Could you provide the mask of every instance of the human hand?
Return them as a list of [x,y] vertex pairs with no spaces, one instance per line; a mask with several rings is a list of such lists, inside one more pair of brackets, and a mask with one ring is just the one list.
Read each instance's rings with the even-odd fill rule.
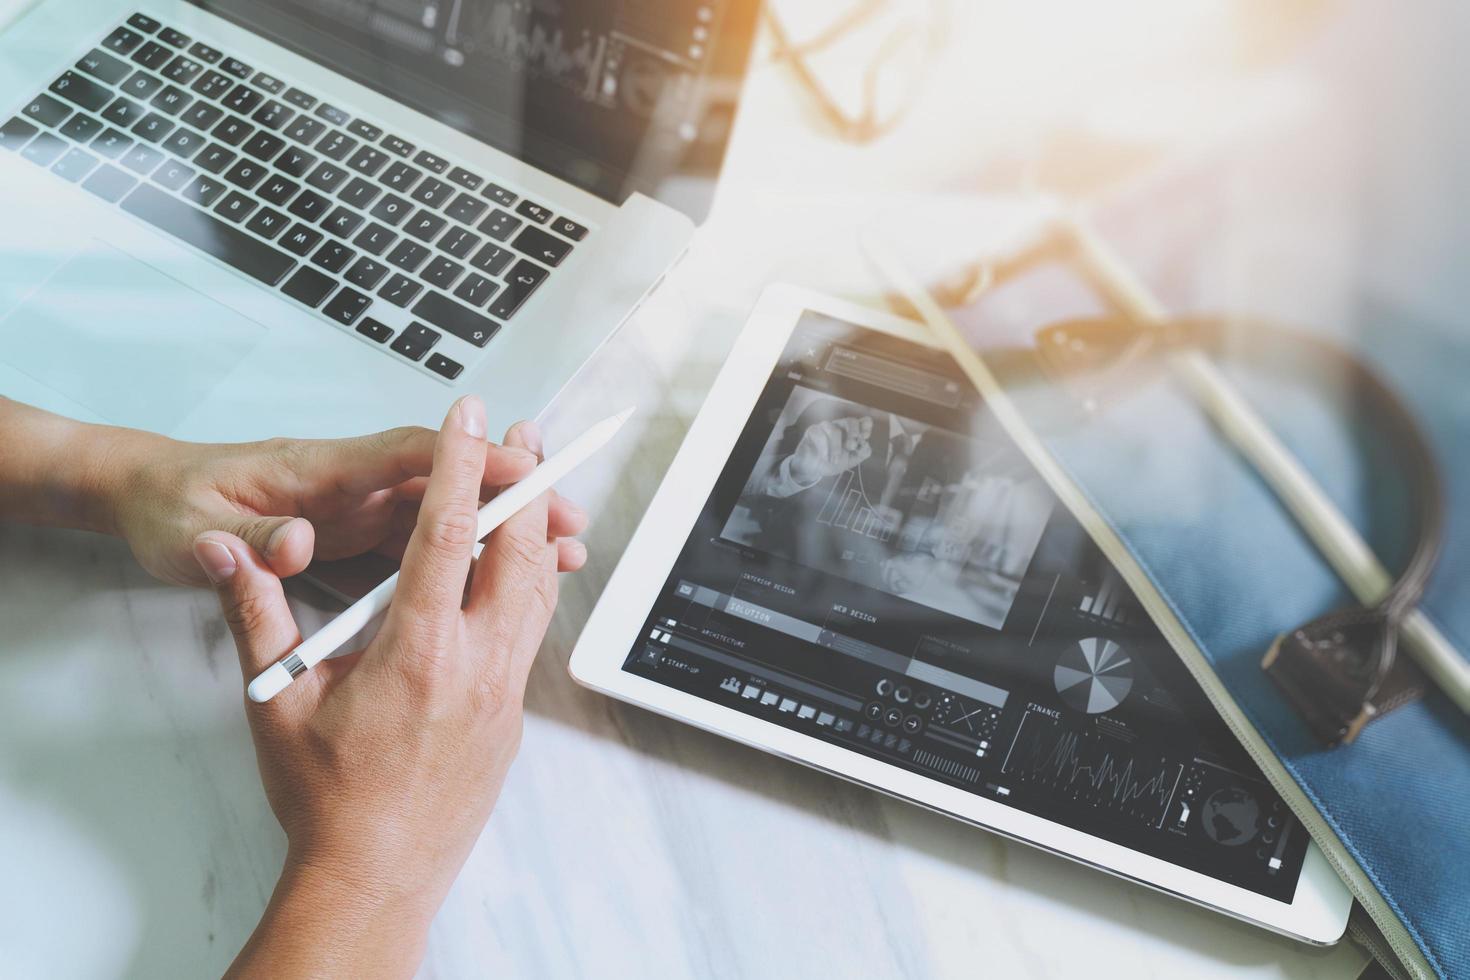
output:
[[[303,571],[312,560],[333,560],[371,551],[399,559],[414,525],[434,451],[436,432],[420,427],[403,427],[355,438],[332,440],[275,439],[243,444],[192,444],[124,430],[112,430],[109,464],[101,470],[112,530],[128,542],[139,562],[156,577],[177,584],[206,585],[205,577],[192,552],[192,542],[203,530],[223,530],[244,540],[277,576],[288,577]],[[525,477],[534,468],[540,439],[531,426],[532,447],[486,445],[480,495]],[[585,550],[570,537],[583,531],[588,520],[580,508],[553,495],[550,513],[551,534],[560,539],[561,570],[574,571],[585,561]]]
[[[472,562],[478,502],[490,449],[484,439],[484,411],[477,399],[466,398],[451,409],[434,447],[432,470],[404,557],[399,587],[379,635],[360,653],[321,663],[267,703],[244,702],[267,797],[286,834],[289,845],[283,874],[260,925],[230,971],[235,976],[410,976],[419,964],[429,923],[489,816],[521,736],[522,700],[526,678],[557,601],[558,546],[551,526],[550,495],[542,495],[492,533],[479,560]],[[277,576],[252,546],[231,533],[201,533],[194,548],[214,581],[248,681],[301,641]],[[512,429],[506,444],[521,445],[520,432]]]
[[808,427],[791,458],[790,475],[798,484],[811,485],[826,477],[840,473],[864,462],[872,455],[870,440],[873,425],[871,416],[822,421]]

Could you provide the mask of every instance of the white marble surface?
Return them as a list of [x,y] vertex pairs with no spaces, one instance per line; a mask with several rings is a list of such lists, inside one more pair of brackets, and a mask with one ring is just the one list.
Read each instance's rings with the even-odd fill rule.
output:
[[[579,689],[564,671],[569,650],[762,283],[778,278],[861,296],[874,293],[849,231],[894,202],[892,187],[944,190],[954,160],[916,167],[913,146],[945,139],[944,107],[918,117],[902,139],[857,151],[814,131],[780,70],[765,63],[755,73],[718,209],[683,266],[545,417],[551,445],[633,394],[643,409],[632,436],[565,486],[596,515],[589,568],[564,582],[563,600],[530,684],[523,749],[487,829],[436,921],[422,973],[427,978],[498,976],[902,976],[1355,977],[1364,958],[1355,948],[1312,949]],[[198,977],[220,972],[251,929],[274,882],[285,843],[262,797],[242,716],[236,659],[211,597],[151,582],[119,543],[86,535],[0,526],[0,977]],[[324,615],[304,599],[295,603],[307,630]]]

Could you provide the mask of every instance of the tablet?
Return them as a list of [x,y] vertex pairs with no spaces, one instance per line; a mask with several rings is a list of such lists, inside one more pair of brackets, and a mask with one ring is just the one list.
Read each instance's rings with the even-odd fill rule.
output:
[[932,346],[922,326],[789,287],[772,287],[757,306],[581,635],[569,665],[575,680],[602,692],[1305,941],[1331,943],[1343,934],[1351,898],[1303,828],[1234,739],[1126,584],[1021,450],[982,399],[948,355]]

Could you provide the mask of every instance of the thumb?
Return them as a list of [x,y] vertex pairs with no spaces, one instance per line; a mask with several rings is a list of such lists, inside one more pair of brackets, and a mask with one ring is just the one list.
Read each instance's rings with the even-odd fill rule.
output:
[[239,539],[263,559],[265,564],[275,575],[283,578],[293,576],[305,570],[312,558],[315,545],[315,532],[311,522],[303,518],[286,516],[247,516],[231,514],[217,521],[213,530],[219,530]]
[[[219,531],[209,531],[197,536],[193,546],[194,554],[218,594],[223,615],[236,644],[243,679],[246,684],[300,643],[301,635],[287,604],[279,578],[265,565],[255,550],[235,535]],[[272,702],[286,699],[283,695]]]

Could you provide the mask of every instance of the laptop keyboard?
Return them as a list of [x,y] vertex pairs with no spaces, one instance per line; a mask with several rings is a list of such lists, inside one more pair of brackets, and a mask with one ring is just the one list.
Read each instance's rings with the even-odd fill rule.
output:
[[[452,382],[465,366],[435,348],[445,333],[475,348],[484,348],[588,235],[587,227],[434,152],[418,146],[139,12],[110,34],[0,127],[0,147],[52,171],[176,239],[197,248],[396,356]],[[371,315],[387,307],[407,309],[413,320],[399,330]]]

